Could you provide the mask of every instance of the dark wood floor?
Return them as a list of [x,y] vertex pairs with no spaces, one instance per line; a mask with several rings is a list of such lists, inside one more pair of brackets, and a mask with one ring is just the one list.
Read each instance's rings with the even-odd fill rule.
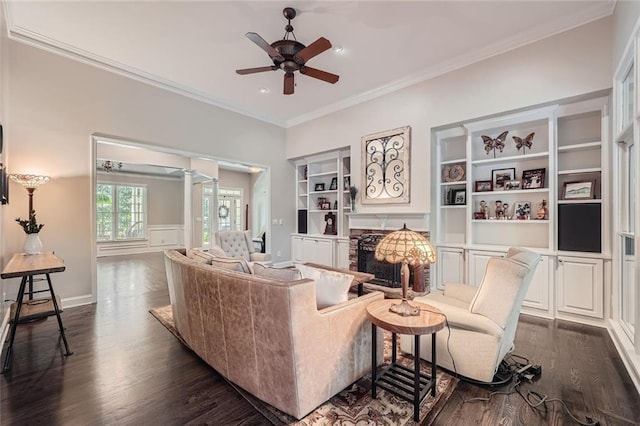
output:
[[[0,378],[0,424],[62,424],[69,425],[104,424],[181,424],[260,425],[269,423],[228,385],[218,374],[181,345],[163,326],[148,313],[148,309],[169,304],[162,254],[101,258],[98,262],[99,292],[97,305],[67,309],[63,314],[70,346],[75,353],[70,358],[63,357],[54,317],[34,324],[19,325],[12,372]],[[564,322],[522,317],[516,338],[516,352],[543,366],[542,378],[536,383],[521,386],[525,392],[530,389],[564,400],[582,422],[589,415],[603,425],[625,425],[640,424],[640,400],[605,330]],[[491,390],[462,382],[435,422],[439,425],[500,425],[573,424],[558,403],[547,403],[547,412],[532,410],[518,394],[493,396],[489,402],[463,402],[476,397],[487,397]],[[63,279],[65,274],[56,274],[54,281]]]

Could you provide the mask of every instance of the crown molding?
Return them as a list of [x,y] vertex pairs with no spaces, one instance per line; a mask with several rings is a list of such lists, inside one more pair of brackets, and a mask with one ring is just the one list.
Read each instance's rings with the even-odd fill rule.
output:
[[123,76],[214,106],[252,118],[281,127],[285,127],[286,123],[258,113],[240,108],[228,102],[210,95],[156,75],[72,46],[44,35],[13,24],[11,20],[7,1],[4,4],[8,36],[12,40],[21,42],[44,50],[53,53]]
[[374,99],[473,64],[561,33],[603,18],[612,14],[617,0],[610,0],[607,4],[599,3],[577,14],[550,22],[543,26],[532,29],[474,51],[468,54],[461,55],[450,60],[412,74],[379,87],[359,94],[294,118],[287,120],[285,127],[289,128]]
[[271,117],[238,107],[229,102],[170,80],[72,46],[57,40],[19,26],[13,23],[9,2],[2,1],[8,38],[111,72],[211,105],[284,128],[292,127],[368,101],[501,54],[589,23],[612,14],[615,8],[616,0],[610,0],[606,3],[597,3],[569,17],[563,17],[536,28],[521,33],[474,51],[469,54],[462,55],[437,65],[411,74],[405,77],[315,110],[284,121],[276,120]]

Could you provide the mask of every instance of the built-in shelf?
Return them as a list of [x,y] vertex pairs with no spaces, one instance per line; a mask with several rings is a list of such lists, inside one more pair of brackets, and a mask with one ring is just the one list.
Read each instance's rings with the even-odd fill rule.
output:
[[337,192],[337,190],[327,190],[323,191],[310,191],[309,194],[333,194]]
[[537,188],[535,189],[525,189],[515,190],[495,191],[491,191],[473,192],[472,195],[475,196],[484,195],[513,194],[536,193],[548,193],[550,188]]
[[328,171],[330,172],[326,172],[310,174],[309,173],[308,177],[313,177],[330,176],[337,175],[337,171]]
[[466,185],[467,181],[465,180],[463,181],[443,182],[439,185],[445,186],[460,185]]
[[558,200],[558,204],[599,204],[603,201],[600,199],[582,199],[578,200]]
[[490,164],[495,164],[508,163],[528,161],[537,160],[548,158],[549,154],[548,152],[542,152],[540,153],[532,153],[520,155],[512,156],[497,158],[492,158],[472,161],[472,165],[476,166]]
[[440,164],[443,165],[453,164],[466,163],[466,158],[460,158],[462,159],[453,160],[441,161]]
[[327,213],[331,212],[335,213],[338,211],[334,209],[326,210],[313,209],[308,211],[310,212],[308,213]]
[[599,149],[602,145],[601,141],[597,141],[595,142],[591,142],[561,146],[560,145],[557,149],[559,153],[570,151],[575,151],[595,149]]
[[444,209],[465,209],[466,207],[466,205],[444,205],[440,207]]
[[559,175],[580,174],[595,173],[599,173],[603,170],[599,167],[595,167],[593,168],[574,169],[568,170],[559,170],[558,173]]
[[526,225],[535,224],[548,224],[550,220],[533,220],[535,219],[527,220],[501,220],[473,219],[472,222],[480,223],[503,224],[528,224]]

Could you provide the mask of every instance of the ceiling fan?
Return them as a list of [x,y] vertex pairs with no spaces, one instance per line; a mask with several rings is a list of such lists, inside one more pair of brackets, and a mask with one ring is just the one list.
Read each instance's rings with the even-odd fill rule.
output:
[[[285,7],[282,14],[289,21],[285,28],[286,32],[284,38],[269,44],[258,33],[250,32],[244,34],[267,53],[273,62],[273,65],[269,66],[236,70],[237,73],[242,75],[276,70],[280,69],[285,72],[283,94],[289,95],[294,93],[294,72],[298,70],[302,74],[330,83],[335,84],[339,79],[338,75],[310,67],[306,65],[307,61],[332,47],[328,39],[321,37],[308,46],[297,41],[290,21],[296,17],[296,10],[290,7]],[[290,35],[294,39],[289,39]]]

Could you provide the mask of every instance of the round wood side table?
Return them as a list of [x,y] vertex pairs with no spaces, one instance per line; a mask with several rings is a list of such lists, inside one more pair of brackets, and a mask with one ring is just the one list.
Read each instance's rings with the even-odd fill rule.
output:
[[[399,299],[386,299],[371,303],[367,307],[367,314],[372,323],[372,366],[371,381],[372,398],[376,398],[377,386],[401,398],[413,403],[414,409],[414,421],[419,422],[419,406],[430,390],[432,396],[436,396],[436,332],[442,329],[445,324],[445,317],[439,309],[423,303],[411,301],[411,305],[420,308],[420,315],[414,316],[402,316],[389,311],[390,306],[400,303]],[[377,375],[377,326],[392,333],[392,357],[391,364]],[[397,334],[414,335],[414,369],[407,368],[397,362]],[[431,333],[432,343],[432,373],[428,375],[420,372],[420,336]]]

